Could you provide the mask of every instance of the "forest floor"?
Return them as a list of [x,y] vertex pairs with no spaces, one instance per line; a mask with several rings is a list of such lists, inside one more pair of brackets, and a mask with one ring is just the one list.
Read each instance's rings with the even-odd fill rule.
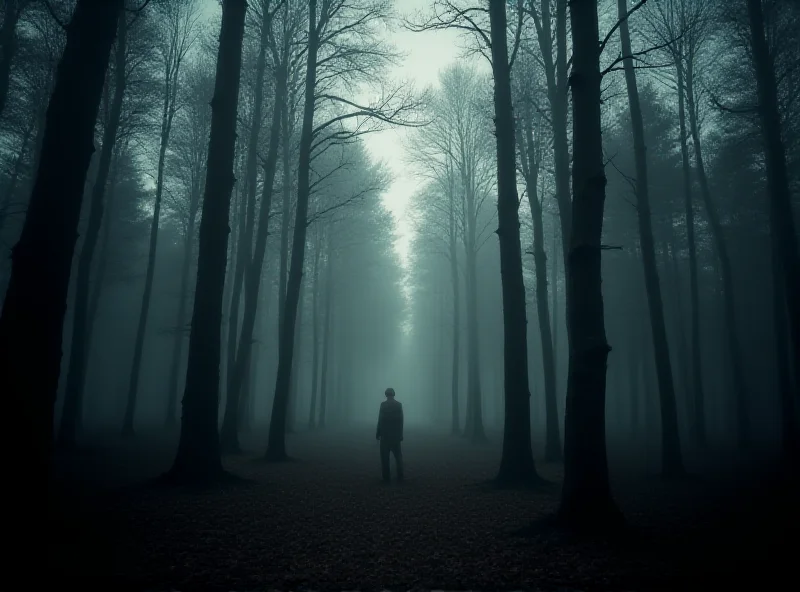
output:
[[[581,537],[555,530],[542,520],[556,512],[561,478],[560,466],[539,464],[540,471],[553,485],[535,491],[497,490],[480,483],[493,477],[498,466],[500,434],[490,435],[490,444],[472,445],[462,439],[409,429],[405,437],[406,483],[381,485],[377,444],[369,428],[296,434],[288,438],[289,454],[297,460],[278,464],[263,463],[261,437],[244,443],[252,453],[225,459],[226,468],[248,481],[203,491],[189,491],[151,483],[171,462],[176,438],[143,433],[134,441],[89,446],[68,459],[58,460],[55,492],[51,504],[56,532],[49,538],[48,569],[61,588],[145,590],[663,590],[783,587],[781,581],[793,581],[800,535],[796,491],[776,484],[753,461],[746,466],[713,463],[714,471],[703,468],[702,477],[672,483],[623,464],[612,471],[613,490],[630,528],[618,537]],[[541,526],[519,533],[533,522]]]

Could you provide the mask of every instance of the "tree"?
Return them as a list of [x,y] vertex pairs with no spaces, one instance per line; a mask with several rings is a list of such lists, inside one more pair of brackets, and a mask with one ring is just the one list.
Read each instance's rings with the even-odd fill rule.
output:
[[[547,272],[547,262],[544,244],[543,204],[539,195],[539,175],[542,161],[543,141],[541,137],[541,121],[534,124],[531,106],[526,102],[523,117],[519,117],[517,123],[517,145],[520,152],[521,167],[526,186],[533,226],[534,236],[533,252],[536,282],[536,302],[541,342],[545,392],[546,433],[545,442],[545,459],[549,462],[561,462],[562,455],[557,407],[556,374],[554,347],[548,305]],[[534,125],[536,125],[536,133],[534,138]],[[555,281],[552,287],[555,291]]]
[[[454,66],[441,73],[439,89],[432,94],[427,116],[431,123],[419,130],[415,137],[411,160],[425,177],[429,178],[436,188],[429,197],[438,197],[447,204],[429,204],[437,206],[433,212],[452,218],[452,225],[438,224],[449,233],[449,258],[454,269],[452,276],[454,291],[458,291],[458,261],[456,241],[460,238],[464,248],[464,269],[466,292],[468,390],[466,419],[464,435],[475,441],[485,440],[482,415],[482,398],[480,385],[478,279],[477,255],[485,240],[483,236],[488,225],[483,207],[494,183],[495,171],[495,157],[485,142],[488,132],[488,106],[483,93],[483,81],[474,71],[462,66]],[[457,358],[454,358],[454,393],[457,402]],[[458,351],[458,328],[454,337],[454,352]],[[454,303],[457,308],[460,295],[454,292]]]
[[[269,12],[271,6],[268,2],[263,5],[262,38],[260,52],[265,52],[270,46],[275,74],[273,108],[268,149],[264,167],[263,189],[259,208],[258,231],[253,252],[252,240],[246,240],[239,245],[245,261],[244,279],[245,285],[244,310],[241,333],[232,371],[229,375],[227,399],[221,437],[224,451],[239,452],[238,434],[240,393],[251,355],[259,292],[268,237],[273,188],[277,165],[281,122],[286,120],[284,112],[288,107],[287,102],[288,72],[292,46],[295,36],[297,19],[287,3],[283,5],[282,30],[278,47],[272,25],[276,15]],[[252,131],[248,151],[248,172],[250,161],[255,168],[257,134]],[[248,183],[248,211],[255,192],[255,170]],[[229,331],[235,333],[235,325],[238,320],[238,312],[232,304]],[[257,86],[255,101],[254,118],[261,118],[259,103],[259,90]],[[288,140],[288,130],[284,127],[282,131],[284,143]],[[245,233],[253,233],[253,222],[245,229]],[[238,299],[234,282],[233,303]],[[259,68],[263,56],[259,55]],[[281,9],[280,3],[274,10]]]
[[164,19],[164,35],[158,47],[162,62],[163,91],[155,194],[149,246],[148,262],[135,342],[122,432],[124,436],[131,437],[134,433],[134,422],[145,335],[151,298],[157,250],[158,232],[164,185],[166,157],[174,118],[179,108],[178,100],[182,68],[185,58],[197,39],[198,34],[199,10],[198,0],[174,0],[167,3],[158,4],[160,17]]
[[[554,171],[565,271],[569,247],[569,231],[571,219],[570,170],[570,158],[568,132],[569,97],[567,41],[567,0],[540,0],[540,4],[535,0],[528,0],[525,8],[533,20],[546,82],[547,98],[550,110],[550,120],[553,136],[553,149]],[[552,11],[555,3],[555,15]]]
[[177,424],[178,380],[186,331],[186,310],[196,234],[197,218],[200,210],[202,194],[202,181],[206,173],[208,142],[211,119],[210,101],[213,96],[214,81],[210,74],[204,61],[198,61],[189,69],[185,89],[186,97],[173,141],[174,160],[167,162],[180,181],[180,199],[169,200],[168,205],[180,219],[184,240],[184,250],[180,276],[179,298],[173,342],[173,348],[168,383],[166,426],[171,427]]
[[[47,109],[47,119],[39,165],[22,234],[12,253],[12,272],[0,319],[0,369],[8,402],[7,412],[21,430],[6,431],[6,445],[15,434],[24,433],[30,440],[30,448],[25,456],[13,459],[11,469],[25,483],[13,492],[16,507],[24,507],[27,500],[48,490],[52,453],[54,408],[59,376],[64,315],[83,192],[93,148],[93,131],[119,15],[123,7],[122,0],[79,0],[69,24],[65,49],[60,61],[54,90]],[[13,532],[18,548],[27,549],[33,538],[28,523],[24,532]]]
[[[679,136],[681,153],[685,219],[689,257],[690,286],[692,369],[692,385],[694,409],[692,427],[693,438],[696,445],[704,448],[707,443],[705,411],[705,396],[702,366],[699,291],[694,203],[689,157],[686,106],[686,92],[684,56],[687,50],[695,45],[696,39],[686,23],[686,13],[677,7],[674,0],[665,5],[659,4],[655,5],[655,12],[647,12],[650,28],[656,32],[656,41],[663,46],[675,65],[679,128]],[[690,34],[685,38],[685,31]]]
[[729,249],[729,238],[725,236],[726,232],[721,219],[718,206],[711,194],[705,164],[703,148],[700,133],[700,108],[699,101],[701,94],[698,88],[701,79],[698,72],[701,63],[700,54],[704,42],[711,34],[707,31],[712,9],[709,0],[685,0],[695,5],[689,7],[690,20],[685,24],[689,28],[690,37],[696,42],[687,44],[684,58],[685,68],[685,89],[689,120],[689,127],[694,153],[695,166],[705,210],[715,247],[723,286],[723,302],[725,318],[726,341],[733,375],[733,385],[738,431],[738,442],[740,447],[748,447],[751,443],[751,431],[747,383],[744,373],[744,361],[735,304],[732,265]]
[[311,304],[312,308],[312,388],[308,422],[308,429],[315,429],[317,426],[317,418],[318,408],[317,404],[318,384],[318,377],[320,360],[319,356],[320,352],[319,309],[319,303],[320,283],[319,270],[323,241],[318,225],[314,238],[314,255],[312,277],[312,300]]
[[501,465],[496,481],[501,484],[512,485],[536,483],[540,480],[533,461],[530,427],[530,397],[528,367],[526,306],[519,230],[518,195],[516,185],[516,156],[510,73],[519,48],[525,17],[521,0],[515,5],[516,25],[510,56],[508,50],[506,5],[499,2],[477,3],[448,0],[435,0],[428,14],[418,23],[408,23],[409,28],[416,31],[454,29],[466,30],[477,42],[476,51],[481,53],[491,64],[494,80],[495,134],[497,138],[498,230],[503,301],[505,402],[505,425]]
[[573,194],[567,279],[567,318],[569,334],[569,373],[565,417],[564,479],[558,516],[561,523],[571,527],[592,528],[618,524],[623,519],[611,495],[608,475],[605,430],[606,370],[609,348],[606,337],[601,279],[602,230],[606,179],[604,170],[601,127],[601,86],[599,29],[596,0],[573,0],[569,6],[573,43],[572,72],[570,82],[573,104],[573,153],[572,184]]
[[[460,425],[459,388],[461,347],[461,297],[458,249],[457,242],[463,223],[456,207],[456,175],[449,149],[446,149],[441,182],[433,183],[417,195],[414,210],[416,214],[414,221],[417,239],[413,252],[437,254],[447,260],[452,297],[452,309],[451,382],[450,395],[451,435],[461,434]],[[434,159],[423,157],[422,161],[429,165],[438,162]],[[416,145],[413,154],[420,155],[424,154],[424,150],[417,151]],[[437,169],[433,167],[432,173],[436,173]],[[414,269],[420,268],[416,263]]]
[[[384,0],[325,0],[317,13],[317,0],[310,0],[309,5],[303,114],[298,156],[298,175],[294,230],[284,310],[279,312],[283,317],[283,325],[279,332],[279,358],[266,459],[280,461],[287,459],[285,440],[297,311],[303,274],[310,195],[313,189],[310,178],[312,159],[321,155],[331,146],[351,142],[360,135],[380,128],[381,124],[404,123],[409,114],[413,114],[415,106],[401,86],[385,90],[373,104],[363,105],[339,93],[353,88],[360,83],[381,85],[381,68],[394,60],[394,53],[387,49],[378,32],[388,22],[390,4]],[[315,125],[316,111],[330,116]],[[345,127],[345,122],[355,123],[351,128]]]
[[636,207],[647,297],[649,310],[661,406],[662,440],[662,474],[668,477],[682,476],[684,472],[679,436],[677,410],[672,371],[656,257],[656,252],[652,226],[648,179],[648,170],[643,119],[638,90],[628,23],[629,12],[625,0],[618,0],[619,30],[623,63],[633,135],[636,177],[635,187]]
[[217,425],[219,401],[222,309],[227,252],[231,195],[235,181],[233,169],[244,29],[247,6],[246,0],[228,0],[224,3],[217,61],[208,154],[208,162],[199,236],[198,267],[181,426],[181,435],[177,453],[168,477],[179,482],[206,483],[220,478],[223,474]]
[[497,154],[498,224],[497,232],[499,241],[503,299],[505,408],[505,424],[502,456],[497,481],[506,484],[534,483],[540,480],[534,464],[531,445],[526,304],[522,264],[521,242],[519,232],[519,203],[516,181],[515,127],[513,118],[510,73],[517,46],[509,59],[506,30],[507,26],[505,4],[490,1],[488,10],[491,26],[491,61],[494,78],[494,100]]
[[[791,200],[785,150],[783,141],[773,58],[770,54],[765,37],[765,24],[760,0],[747,0],[748,16],[751,36],[753,65],[755,70],[759,113],[766,160],[767,185],[769,194],[770,231],[773,254],[773,274],[779,275],[781,281],[775,284],[777,294],[783,286],[789,320],[791,348],[794,353],[795,369],[800,367],[797,361],[800,357],[800,258]],[[799,457],[797,436],[788,389],[784,388],[782,393],[783,417],[783,444],[786,455],[796,463]],[[776,309],[780,310],[782,302],[777,298]]]
[[104,127],[99,164],[89,203],[90,208],[88,225],[78,261],[74,316],[64,407],[62,414],[58,441],[63,448],[73,448],[80,425],[86,365],[86,346],[88,342],[86,335],[92,264],[103,217],[106,186],[108,181],[120,120],[127,79],[126,64],[126,52],[128,21],[126,13],[122,11],[119,17],[114,66],[114,92],[109,116]]

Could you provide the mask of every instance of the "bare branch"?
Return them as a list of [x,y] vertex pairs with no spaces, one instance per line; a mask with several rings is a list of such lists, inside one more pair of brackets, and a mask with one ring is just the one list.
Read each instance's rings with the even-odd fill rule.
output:
[[613,34],[620,26],[623,22],[627,21],[632,14],[643,7],[646,4],[647,0],[640,0],[639,2],[629,9],[625,15],[616,22],[606,35],[600,45],[599,53],[602,54],[606,46]]

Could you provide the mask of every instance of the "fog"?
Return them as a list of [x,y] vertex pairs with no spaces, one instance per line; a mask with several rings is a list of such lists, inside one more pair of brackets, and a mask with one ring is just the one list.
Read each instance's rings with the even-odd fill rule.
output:
[[[797,235],[800,187],[800,10],[789,0],[519,0],[5,0],[0,33],[0,392],[6,395],[5,449],[32,448],[10,459],[20,507],[47,491],[48,507],[15,531],[20,565],[46,545],[47,571],[64,582],[143,589],[529,589],[558,586],[604,589],[715,586],[738,579],[726,565],[748,562],[749,570],[780,580],[776,554],[798,529],[794,504],[800,467],[800,259]],[[375,561],[411,540],[417,543],[386,562]],[[705,548],[727,548],[727,561],[706,557]]]

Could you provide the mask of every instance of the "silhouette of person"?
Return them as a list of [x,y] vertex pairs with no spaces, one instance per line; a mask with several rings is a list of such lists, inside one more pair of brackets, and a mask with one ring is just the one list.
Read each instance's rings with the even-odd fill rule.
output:
[[395,392],[393,388],[387,388],[385,392],[386,400],[381,403],[376,434],[376,439],[380,440],[380,452],[383,481],[388,483],[390,479],[390,454],[394,455],[396,468],[396,477],[398,481],[402,481],[404,476],[403,471],[403,461],[401,447],[401,443],[403,439],[403,413],[402,404],[395,399]]

